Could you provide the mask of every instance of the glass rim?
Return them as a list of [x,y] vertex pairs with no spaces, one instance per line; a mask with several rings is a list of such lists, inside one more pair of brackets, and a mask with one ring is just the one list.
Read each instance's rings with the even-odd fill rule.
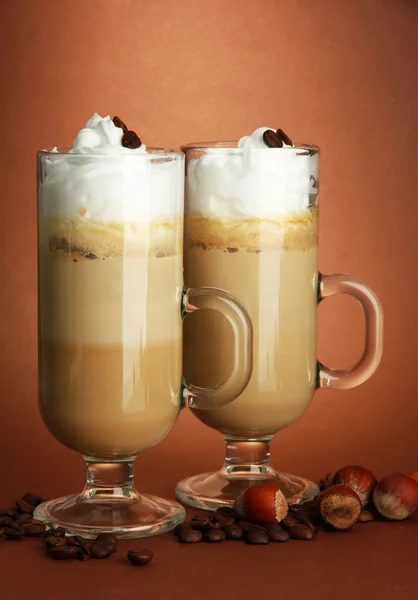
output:
[[86,153],[74,152],[70,152],[73,147],[65,147],[59,146],[49,149],[41,149],[37,151],[37,156],[41,157],[45,156],[49,156],[53,157],[58,156],[66,156],[78,158],[83,157],[101,159],[99,158],[120,157],[125,157],[159,158],[157,157],[166,158],[179,159],[185,155],[181,150],[176,150],[169,148],[147,147],[145,152],[141,153],[129,153],[125,152],[117,153],[104,153],[90,152]]
[[268,147],[262,148],[237,148],[237,141],[213,141],[211,142],[195,142],[184,144],[180,147],[181,151],[185,153],[188,151],[204,151],[210,149],[214,149],[222,151],[234,150],[234,153],[240,154],[245,151],[256,152],[274,151],[279,152],[287,152],[291,151],[296,152],[297,155],[311,155],[319,154],[320,150],[319,146],[308,144],[299,143],[292,146],[286,146],[279,148],[272,148]]

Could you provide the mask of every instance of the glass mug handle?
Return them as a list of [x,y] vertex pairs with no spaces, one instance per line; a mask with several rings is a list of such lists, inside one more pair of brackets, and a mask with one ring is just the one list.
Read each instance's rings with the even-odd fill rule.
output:
[[329,368],[318,362],[318,388],[351,389],[365,382],[376,370],[381,360],[383,349],[383,310],[380,302],[376,295],[365,283],[354,277],[346,274],[330,275],[319,274],[319,283],[318,302],[332,295],[342,293],[354,297],[360,304],[363,310],[365,318],[365,346],[361,357],[353,367],[343,370],[337,370]]
[[184,287],[182,292],[181,313],[183,319],[193,312],[206,308],[219,311],[226,317],[232,327],[234,339],[234,364],[230,375],[225,381],[213,388],[203,388],[182,380],[182,406],[198,409],[209,409],[221,407],[229,403],[239,396],[248,384],[252,371],[252,364],[253,332],[251,320],[246,310],[235,297],[224,290],[212,287],[188,288]]

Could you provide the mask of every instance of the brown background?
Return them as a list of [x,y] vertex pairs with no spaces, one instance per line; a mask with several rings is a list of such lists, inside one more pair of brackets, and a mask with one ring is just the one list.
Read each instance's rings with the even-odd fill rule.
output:
[[[418,112],[417,56],[418,52],[418,2],[414,0],[292,0],[70,0],[2,0],[0,11],[2,76],[1,105],[1,214],[0,293],[1,501],[6,503],[30,487],[50,496],[72,492],[83,486],[84,469],[80,457],[58,444],[46,431],[37,411],[36,252],[36,218],[35,151],[40,147],[71,144],[75,134],[93,112],[118,114],[135,127],[147,144],[177,147],[182,143],[202,139],[236,139],[262,125],[281,127],[298,141],[318,144],[322,149],[320,269],[325,273],[347,271],[367,281],[379,295],[385,308],[385,354],[377,374],[361,388],[344,392],[321,391],[300,421],[274,438],[273,465],[315,478],[348,462],[362,463],[382,475],[388,471],[418,468],[417,332]],[[223,456],[223,440],[185,411],[166,440],[138,459],[138,483],[141,490],[172,496],[175,482],[185,475],[219,467]],[[337,368],[352,363],[362,348],[362,311],[351,299],[337,298],[320,305],[319,358]]]

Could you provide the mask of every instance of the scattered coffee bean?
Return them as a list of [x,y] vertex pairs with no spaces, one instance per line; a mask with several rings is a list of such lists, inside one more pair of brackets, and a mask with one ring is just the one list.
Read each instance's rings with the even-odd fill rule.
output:
[[66,544],[69,546],[75,546],[80,547],[85,545],[85,540],[83,537],[79,536],[70,536],[66,538]]
[[296,518],[295,513],[289,512],[287,516],[280,522],[280,525],[284,528],[288,530],[291,526],[298,525],[299,523],[298,519]]
[[203,532],[207,531],[210,527],[211,519],[206,517],[194,516],[191,520],[190,525],[192,528],[197,530]]
[[287,542],[289,539],[289,532],[284,529],[277,523],[263,523],[263,525],[266,530],[269,537],[270,541],[275,542]]
[[241,539],[244,535],[244,530],[237,523],[233,523],[224,527],[223,530],[226,536],[226,539],[233,540],[237,540]]
[[[184,527],[179,531],[178,538],[179,543],[197,543],[202,541],[203,537],[203,533],[199,530],[193,529],[190,527]],[[212,530],[215,531],[217,530]]]
[[153,558],[153,552],[148,549],[136,550],[138,549],[132,549],[128,551],[127,556],[128,560],[135,566],[141,566],[149,564]]
[[110,534],[100,534],[93,543],[90,548],[90,553],[91,557],[99,559],[106,558],[116,551],[117,539],[116,537]]
[[237,512],[233,507],[225,506],[224,506],[217,509],[216,512],[217,513],[221,514],[222,516],[232,518],[236,520],[241,518],[240,517]]
[[71,559],[77,557],[79,548],[73,546],[61,545],[63,544],[48,548],[48,555],[52,558],[56,560],[66,560]]
[[178,537],[180,533],[183,529],[190,529],[191,526],[190,523],[186,522],[181,522],[183,523],[179,523],[175,528],[174,527],[173,534]]
[[41,536],[44,532],[46,528],[45,524],[44,523],[40,523],[28,521],[24,523],[24,535],[33,537],[37,536]]
[[58,528],[51,528],[49,531],[50,535],[52,535],[56,537],[64,537],[66,536],[66,532],[65,528],[61,527],[56,527]]
[[263,134],[263,140],[266,145],[271,148],[279,148],[283,147],[283,142],[275,131],[268,129],[270,130],[266,130]]
[[45,499],[34,493],[30,492],[25,494],[22,498],[22,500],[31,505],[35,507],[45,501]]
[[22,499],[20,499],[16,501],[16,505],[18,509],[21,513],[28,514],[32,515],[34,511],[34,506]]
[[115,535],[108,533],[103,533],[98,535],[95,541],[96,542],[106,544],[110,547],[113,548],[112,553],[116,551],[117,545],[117,538]]
[[245,539],[248,544],[255,544],[253,545],[260,544],[268,544],[270,540],[268,533],[265,531],[259,530],[255,530],[254,528],[254,530],[247,532],[245,536]]
[[362,509],[359,516],[358,521],[359,522],[361,523],[370,522],[374,520],[374,516],[373,515],[370,511],[363,509]]
[[136,149],[140,147],[142,143],[140,138],[139,137],[135,132],[131,130],[128,130],[123,133],[122,140],[122,146],[128,148],[132,149]]
[[281,129],[279,127],[276,132],[280,140],[285,144],[289,146],[293,146],[293,144],[291,140],[287,134]]
[[14,520],[18,519],[20,515],[19,511],[15,508],[9,508],[5,509],[0,509],[0,518],[3,517],[8,517]]
[[29,522],[31,522],[33,519],[32,515],[26,514],[21,514],[18,519],[19,521],[24,523]]
[[315,530],[315,526],[312,519],[309,514],[309,513],[302,510],[300,510],[295,515],[299,523],[309,526],[314,532]]
[[224,531],[220,529],[216,528],[213,528],[208,530],[205,534],[203,538],[205,542],[214,543],[223,541],[226,539],[226,535]]
[[53,536],[49,536],[51,537],[47,537],[45,541],[46,543],[47,548],[51,548],[60,545],[65,545],[65,538]]
[[0,527],[11,527],[14,521],[12,518],[13,517],[5,516],[0,516]]
[[243,532],[248,532],[254,530],[254,529],[264,531],[266,530],[260,525],[255,524],[248,521],[242,520],[240,520],[235,523],[238,525],[245,531]]
[[84,561],[88,560],[91,558],[90,549],[86,546],[79,546],[77,552],[77,559]]
[[288,530],[290,538],[298,540],[312,540],[314,533],[311,527],[307,525],[298,523],[300,524],[291,525]]
[[21,540],[23,536],[23,533],[20,529],[12,527],[5,527],[4,529],[4,533],[10,541],[11,540]]
[[112,119],[115,126],[122,129],[124,133],[125,132],[129,130],[128,129],[124,122],[117,116],[114,116],[113,119]]

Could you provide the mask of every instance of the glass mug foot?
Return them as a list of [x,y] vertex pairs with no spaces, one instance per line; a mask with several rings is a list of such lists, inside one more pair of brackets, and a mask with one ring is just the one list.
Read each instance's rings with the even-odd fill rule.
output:
[[221,471],[201,474],[184,479],[176,485],[176,495],[179,500],[192,507],[207,510],[215,510],[223,506],[232,506],[236,498],[246,489],[252,485],[259,483],[270,482],[277,483],[286,497],[289,504],[302,503],[315,497],[320,492],[317,484],[305,478],[292,474],[277,472],[270,468],[269,473],[247,473],[225,474]]
[[110,496],[87,500],[81,495],[68,496],[48,501],[38,506],[35,511],[34,518],[42,521],[53,527],[63,526],[72,535],[80,535],[86,538],[93,538],[102,533],[111,533],[120,539],[125,538],[136,538],[152,536],[170,531],[178,524],[183,522],[185,518],[185,509],[175,502],[171,503],[158,497],[150,495],[139,494],[133,499],[128,498],[124,499]]

